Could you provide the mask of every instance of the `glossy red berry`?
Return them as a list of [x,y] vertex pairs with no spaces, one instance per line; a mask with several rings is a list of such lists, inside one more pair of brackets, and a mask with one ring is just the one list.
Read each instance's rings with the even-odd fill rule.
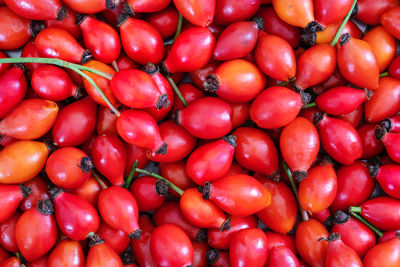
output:
[[187,267],[192,265],[193,261],[193,246],[185,232],[179,227],[173,224],[165,224],[155,228],[152,233],[150,242],[150,246],[152,254],[157,265],[161,267],[174,266],[178,266]]
[[57,224],[62,232],[71,239],[79,241],[85,239],[89,233],[96,232],[99,227],[100,219],[96,209],[86,200],[70,193],[64,192],[58,188],[53,188],[51,193],[52,195],[55,211],[55,215],[57,222]]
[[117,129],[120,136],[125,142],[144,148],[151,149],[152,153],[159,154],[157,153],[166,154],[166,145],[161,138],[158,126],[152,117],[147,113],[143,111],[130,109],[130,110],[123,111],[117,121]]
[[215,97],[204,97],[194,101],[184,109],[178,111],[176,118],[177,123],[187,130],[191,134],[196,137],[204,139],[211,139],[220,138],[228,133],[232,128],[232,107],[224,101]]
[[230,262],[232,267],[247,266],[263,267],[267,260],[267,246],[268,240],[263,231],[257,228],[252,229],[244,229],[239,231],[232,239],[229,246],[229,254]]
[[240,216],[248,216],[260,211],[269,206],[271,202],[271,194],[261,183],[251,176],[240,174],[241,175],[227,176],[219,179],[211,183],[205,183],[203,190],[203,195],[205,199],[209,199],[222,209],[231,215]]
[[320,135],[322,145],[325,151],[334,159],[339,162],[343,164],[349,165],[362,156],[363,152],[363,148],[361,140],[359,135],[355,128],[348,123],[342,120],[322,115],[322,118],[317,115],[316,120],[318,131]]
[[181,33],[173,44],[169,53],[163,63],[165,67],[170,73],[181,72],[188,72],[193,71],[202,67],[211,59],[213,50],[215,45],[215,38],[207,27],[193,27],[186,30]]
[[90,178],[92,171],[94,167],[90,157],[85,153],[79,149],[74,147],[66,147],[57,150],[50,155],[46,163],[46,173],[51,181],[58,187],[70,189],[80,187]]
[[192,152],[188,158],[186,166],[186,170],[189,176],[196,184],[201,185],[208,181],[213,181],[225,176],[228,172],[231,166],[234,154],[236,143],[235,144],[236,137],[231,135],[222,138],[222,139],[201,146]]
[[122,230],[132,239],[137,239],[140,237],[141,231],[138,224],[139,211],[136,200],[129,190],[119,186],[112,186],[102,191],[99,196],[98,205],[99,212],[103,220],[109,225],[113,228]]

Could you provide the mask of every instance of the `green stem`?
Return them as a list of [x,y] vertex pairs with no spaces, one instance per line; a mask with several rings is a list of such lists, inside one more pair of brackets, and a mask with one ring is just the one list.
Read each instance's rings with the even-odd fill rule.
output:
[[315,107],[316,105],[316,103],[314,102],[312,102],[308,104],[307,105],[302,107],[302,109],[310,108],[311,107]]
[[92,175],[96,180],[99,184],[102,189],[103,190],[109,187],[102,181],[102,180],[96,172],[92,171]]
[[132,182],[134,174],[135,174],[137,166],[138,166],[139,162],[140,161],[136,160],[135,161],[131,169],[127,179],[126,182],[125,186],[123,186],[127,189],[129,189],[130,186]]
[[383,72],[385,73],[381,73],[379,76],[381,79],[381,77],[385,77],[389,76],[389,73],[387,72]]
[[93,79],[82,71],[87,71],[95,74],[110,80],[113,79],[111,75],[94,69],[79,65],[55,58],[37,58],[23,57],[21,58],[1,58],[0,63],[40,63],[56,65],[62,67],[68,68],[74,71],[80,75],[93,85],[96,90],[101,96],[106,103],[113,112],[119,117],[120,113],[113,105],[98,86],[93,80]]
[[340,37],[345,26],[350,18],[351,15],[356,5],[357,1],[358,0],[354,0],[351,8],[346,16],[343,20],[339,28],[338,29],[334,38],[330,44],[331,46],[335,47],[340,38]]
[[279,83],[277,86],[285,86],[291,83],[290,79],[289,81]]
[[289,168],[288,167],[286,162],[284,162],[283,165],[284,169],[288,176],[291,186],[296,198],[298,205],[299,206],[303,222],[304,221],[308,221],[309,219],[307,212],[301,207],[299,199],[297,187],[294,180],[291,172]]
[[189,105],[188,104],[178,88],[172,78],[173,77],[171,77],[167,75],[168,76],[166,76],[174,91],[185,107]]
[[92,79],[91,77],[90,77],[82,71],[72,66],[68,67],[73,70],[79,74],[83,77],[90,83],[93,85],[96,90],[100,95],[106,103],[111,110],[119,117],[121,114],[118,110],[111,102],[106,96],[103,92],[98,86]]
[[116,72],[119,72],[119,68],[116,61],[115,60],[111,62],[111,64],[113,68]]
[[352,207],[349,207],[349,212],[352,213],[361,213],[362,211],[361,207],[354,206],[350,206]]
[[75,67],[75,68],[93,73],[109,80],[111,80],[113,76],[107,73],[91,68],[77,64],[71,63],[60,59],[54,58],[47,58],[25,57],[21,57],[19,58],[2,58],[0,59],[0,63],[40,63],[56,65],[60,67],[64,67],[66,68],[73,69],[70,67]]
[[352,212],[350,211],[351,216],[355,217],[356,218],[366,225],[367,226],[373,231],[380,237],[384,236],[383,235],[382,231],[381,231],[367,221],[360,215],[358,213]]
[[147,175],[151,176],[160,180],[164,180],[168,183],[169,187],[176,191],[179,195],[182,195],[184,191],[172,183],[168,180],[161,176],[155,173],[147,171],[142,169],[136,168],[136,172],[142,173]]
[[174,36],[173,42],[175,42],[175,41],[180,34],[182,29],[183,17],[181,13],[179,13],[178,25],[177,26],[176,32]]

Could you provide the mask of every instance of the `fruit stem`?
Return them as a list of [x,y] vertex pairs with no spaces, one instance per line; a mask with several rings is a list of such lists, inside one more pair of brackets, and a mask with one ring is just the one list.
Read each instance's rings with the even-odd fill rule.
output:
[[174,41],[175,43],[175,41],[180,34],[182,29],[183,17],[181,13],[179,13],[179,15],[177,27],[176,32],[174,36],[172,44]]
[[277,85],[278,86],[285,86],[291,83],[290,79],[289,81],[282,82]]
[[20,252],[16,252],[15,255],[17,259],[21,262],[22,260],[21,253]]
[[98,86],[89,76],[82,71],[82,70],[90,72],[110,80],[112,79],[112,75],[87,67],[77,64],[72,63],[62,60],[55,58],[39,58],[21,57],[19,58],[1,58],[0,63],[40,63],[56,65],[62,67],[68,68],[74,71],[80,75],[93,85],[96,90],[101,96],[106,103],[113,112],[119,117],[120,113],[113,105]]
[[169,181],[163,177],[155,173],[142,169],[136,168],[136,172],[142,173],[147,175],[151,176],[160,180],[165,180],[171,188],[177,192],[181,197],[184,191]]
[[361,213],[362,211],[361,207],[354,206],[350,206],[352,207],[349,207],[349,212],[352,213]]
[[128,190],[132,182],[134,174],[135,174],[137,166],[138,166],[139,162],[140,161],[136,160],[135,161],[133,164],[129,174],[127,178],[126,183],[124,187]]
[[284,169],[288,176],[291,186],[296,198],[301,214],[303,222],[304,221],[308,221],[309,219],[307,212],[301,207],[298,194],[297,188],[295,183],[291,172],[286,162],[284,162],[283,165]]
[[99,184],[102,189],[103,190],[109,187],[102,181],[102,180],[96,172],[92,171],[92,175],[96,180]]
[[361,208],[359,207],[350,207],[349,212],[350,210],[350,215],[356,218],[366,225],[368,227],[380,237],[384,236],[383,235],[382,231],[381,231],[367,221],[360,215],[356,213],[351,211],[351,208]]
[[114,113],[118,118],[121,114],[119,111],[111,102],[106,96],[103,92],[98,86],[92,79],[91,77],[90,77],[82,71],[77,68],[70,66],[69,68],[73,70],[84,78],[90,83],[93,85],[96,90],[100,95],[106,103],[108,106]]
[[109,74],[95,69],[65,61],[57,58],[50,58],[30,57],[22,57],[18,58],[2,58],[0,59],[0,63],[40,63],[56,65],[60,67],[70,68],[71,70],[71,67],[75,67],[75,68],[93,73],[109,80],[111,80],[113,76]]
[[311,107],[315,107],[316,106],[316,102],[312,102],[304,106],[302,106],[302,109],[310,108]]
[[166,77],[171,85],[174,91],[178,97],[181,101],[184,106],[187,107],[188,105],[188,104],[178,88],[173,80],[171,76],[166,75]]
[[379,76],[381,79],[381,77],[385,77],[389,76],[389,73],[387,72],[383,72],[385,73],[381,73]]
[[357,2],[357,0],[354,0],[352,5],[349,11],[346,16],[343,20],[334,37],[334,38],[330,44],[331,46],[335,47],[337,43],[338,42],[344,28],[351,16],[351,14],[352,14]]
[[111,64],[113,68],[116,72],[119,72],[119,68],[116,61],[115,60],[111,62]]

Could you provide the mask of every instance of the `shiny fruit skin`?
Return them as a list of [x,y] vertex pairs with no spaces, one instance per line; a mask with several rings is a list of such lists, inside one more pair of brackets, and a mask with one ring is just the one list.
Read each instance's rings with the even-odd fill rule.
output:
[[351,206],[355,206],[360,204],[368,199],[371,195],[374,189],[375,185],[375,180],[371,177],[370,173],[366,164],[360,161],[353,162],[353,164],[339,167],[336,171],[337,179],[337,193],[335,199],[330,207],[331,211],[343,210],[347,210]]
[[65,239],[58,243],[55,247],[50,254],[48,259],[47,266],[52,267],[62,266],[69,267],[84,267],[85,259],[84,252],[81,245],[78,241],[70,240]]
[[311,165],[317,157],[320,146],[320,139],[317,130],[313,124],[306,119],[302,117],[298,117],[289,124],[283,128],[280,138],[280,147],[283,158],[286,162],[291,170],[294,171],[307,172]]
[[293,49],[287,41],[283,38],[279,36],[270,34],[272,35],[267,34],[267,35],[260,37],[256,46],[255,51],[255,56],[256,62],[259,68],[268,76],[274,79],[282,81],[288,81],[296,75],[296,60],[295,55]]
[[313,1],[309,0],[294,1],[292,0],[273,0],[272,3],[275,11],[280,18],[287,23],[291,25],[299,27],[304,28],[306,27],[308,23],[314,21],[314,12],[313,7],[314,9]]
[[268,240],[263,231],[257,228],[253,228],[251,229],[243,229],[238,232],[232,239],[229,246],[229,252],[230,262],[232,267],[246,266],[263,267],[267,260],[267,246]]
[[156,263],[161,267],[174,266],[181,267],[185,267],[191,265],[193,261],[193,247],[188,237],[183,230],[179,227],[173,224],[165,224],[155,228],[152,233],[150,242],[150,246],[152,254]]
[[212,247],[217,249],[224,250],[229,249],[229,245],[232,239],[240,230],[244,229],[248,229],[257,228],[257,220],[255,216],[240,217],[236,216],[231,216],[230,219],[231,228],[225,231],[221,231],[216,229],[209,229],[207,232],[207,236],[208,244]]
[[192,27],[192,28],[185,30],[181,33],[173,44],[171,49],[168,55],[164,61],[164,65],[168,71],[172,73],[179,72],[188,72],[196,70],[202,67],[211,59],[215,44],[215,38],[208,28],[196,27]]
[[359,267],[363,266],[362,262],[360,258],[354,250],[348,246],[341,240],[339,234],[339,239],[330,241],[328,241],[328,247],[326,256],[325,261],[325,266],[328,267],[344,266]]
[[196,137],[204,139],[211,139],[220,138],[228,133],[232,128],[232,107],[224,101],[215,97],[204,97],[194,101],[189,105],[183,109],[178,111],[176,122],[184,128],[191,134]]
[[96,115],[97,105],[90,97],[86,97],[81,99],[66,106],[59,111],[57,118],[52,129],[52,134],[53,140],[56,145],[60,147],[69,147],[76,146],[83,143],[92,133],[95,129],[96,123]]
[[123,48],[127,55],[134,61],[140,64],[144,65],[150,62],[154,64],[158,64],[164,58],[165,50],[161,34],[157,30],[156,28],[149,23],[143,20],[132,18],[131,17],[120,26],[120,31],[121,41]]
[[[267,80],[265,76],[254,64],[242,59],[234,59],[225,62],[218,66],[211,77],[217,79],[218,84],[218,88],[216,88],[216,94],[222,99],[231,103],[243,103],[248,102],[255,98],[266,86]],[[212,92],[215,88],[209,88]],[[208,90],[208,86],[205,86],[207,91]],[[207,84],[208,78],[206,82]]]
[[23,183],[35,177],[42,169],[44,167],[49,154],[49,150],[45,143],[35,141],[16,141],[0,151],[0,183]]
[[296,247],[298,252],[305,262],[312,266],[319,267],[323,267],[328,245],[326,241],[317,241],[321,238],[328,238],[328,232],[324,226],[319,222],[314,219],[310,219],[310,220],[300,223],[296,231],[295,237],[296,243]]
[[306,178],[300,182],[298,191],[300,204],[304,210],[310,213],[318,213],[328,208],[332,204],[335,199],[337,192],[337,179],[335,171],[331,164],[321,164],[310,169]]
[[99,227],[100,221],[97,211],[88,201],[73,194],[65,192],[62,192],[54,198],[53,201],[55,209],[55,215],[57,223],[61,231],[67,236],[73,240],[77,240],[78,241],[86,239],[87,235],[92,232],[96,232]]
[[116,252],[103,241],[103,243],[100,243],[90,247],[88,254],[87,254],[85,266],[88,267],[107,267],[111,266],[116,267],[122,267],[124,266],[120,257]]
[[189,0],[174,0],[173,2],[177,10],[191,23],[198,26],[202,27],[206,27],[211,24],[214,18],[216,3],[218,1],[212,0],[191,1]]
[[0,77],[0,118],[4,117],[13,107],[23,100],[27,91],[27,83],[26,78],[22,69],[17,67],[12,67],[3,73]]
[[127,159],[127,152],[126,147],[123,141],[117,136],[113,134],[105,134],[107,135],[98,136],[95,140],[92,150],[92,155],[93,163],[97,170],[105,176],[109,182],[113,185],[120,185],[124,184],[124,173],[126,165]]
[[348,41],[343,44],[339,44],[337,55],[337,60],[338,66],[342,75],[350,82],[362,88],[367,88],[371,90],[375,90],[379,85],[379,67],[378,62],[376,56],[371,47],[367,42],[362,40],[350,37]]
[[258,26],[255,22],[251,21],[238,21],[228,26],[221,34],[217,40],[213,55],[215,60],[224,61],[243,57],[250,53],[253,49],[257,43],[258,31]]
[[258,129],[247,127],[240,127],[234,131],[233,135],[236,137],[235,160],[242,166],[252,171],[258,172],[264,175],[273,177],[272,176],[278,172],[279,166],[278,152],[270,136]]
[[346,122],[342,120],[326,116],[317,124],[318,131],[320,135],[322,145],[326,152],[334,159],[343,164],[348,165],[352,164],[353,162],[361,157],[363,153],[363,148],[362,143],[360,137],[358,133],[353,126]]
[[204,200],[201,193],[195,187],[185,190],[180,199],[180,207],[183,214],[188,221],[194,225],[198,227],[205,228],[212,228],[221,229],[226,221],[227,217],[223,211],[215,204],[209,200]]
[[287,185],[283,182],[279,181],[274,181],[270,179],[263,178],[259,180],[263,185],[271,194],[271,204],[266,208],[257,213],[257,217],[266,225],[275,232],[285,235],[293,228],[296,221],[297,215],[297,204],[294,195]]
[[222,209],[231,215],[240,216],[248,216],[260,211],[270,205],[271,201],[271,194],[261,183],[251,176],[240,174],[241,175],[228,176],[218,179],[210,184],[209,199]]
[[293,91],[286,87],[280,86],[273,86],[266,89],[256,96],[249,109],[250,117],[259,127],[267,129],[280,128],[292,122],[298,115],[303,104],[302,99],[300,94]]
[[376,267],[380,266],[393,267],[397,267],[400,260],[400,240],[397,235],[386,242],[380,243],[376,245],[368,251],[363,260],[364,266],[367,267]]
[[9,112],[4,116],[0,122],[0,134],[7,135],[20,140],[28,140],[37,139],[41,137],[51,129],[55,122],[58,114],[59,109],[56,103],[52,101],[38,98],[28,99],[22,101]]
[[46,173],[49,177],[49,178],[56,186],[64,188],[76,188],[82,185],[90,178],[93,166],[91,161],[89,157],[82,151],[74,147],[67,147],[54,151],[49,157],[46,163]]
[[374,92],[374,94],[369,100],[365,102],[365,119],[369,122],[377,123],[383,120],[388,117],[395,115],[399,110],[400,98],[400,80],[390,77],[384,77],[379,80],[379,86]]
[[112,186],[102,191],[99,196],[98,205],[99,212],[102,218],[107,224],[116,229],[123,230],[127,235],[136,234],[140,236],[140,232],[138,223],[139,211],[136,200],[129,190],[119,186]]
[[378,228],[387,231],[395,230],[400,228],[400,200],[394,199],[390,197],[380,196],[366,201],[360,205],[361,209],[361,214],[365,219]]
[[36,260],[50,251],[55,244],[57,240],[58,231],[56,222],[52,214],[47,215],[40,213],[36,207],[23,213],[18,220],[15,229],[15,237],[19,250],[26,260],[31,261]]
[[231,166],[234,154],[235,147],[236,145],[233,137],[229,136],[228,137],[209,143],[199,147],[191,153],[187,161],[186,170],[189,176],[196,184],[201,185],[208,181],[213,181],[225,176],[228,172]]

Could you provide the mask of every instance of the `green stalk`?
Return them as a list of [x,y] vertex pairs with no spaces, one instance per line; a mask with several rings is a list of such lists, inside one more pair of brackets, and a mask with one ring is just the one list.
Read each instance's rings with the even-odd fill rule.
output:
[[119,117],[121,113],[113,105],[110,100],[109,100],[98,86],[93,80],[93,79],[86,74],[82,70],[90,72],[110,80],[112,79],[112,75],[90,68],[55,58],[39,58],[21,57],[19,58],[1,58],[0,63],[40,63],[56,65],[56,66],[68,68],[74,71],[86,79],[89,83],[93,85],[96,90],[104,100],[111,110]]
[[289,81],[279,83],[277,86],[285,86],[291,83],[290,79]]
[[302,109],[310,108],[311,107],[315,107],[316,105],[316,103],[314,102],[312,102],[306,105],[307,106],[302,106]]
[[336,34],[334,38],[330,44],[331,46],[335,47],[340,38],[340,37],[345,26],[350,18],[351,15],[356,5],[357,1],[358,0],[354,0],[351,8],[346,16],[343,20],[339,28],[338,29]]
[[91,68],[77,64],[71,63],[60,59],[54,58],[47,58],[25,57],[21,57],[19,58],[2,58],[0,59],[0,63],[39,63],[57,65],[57,66],[72,69],[71,67],[75,67],[75,68],[93,73],[109,80],[111,80],[113,76],[107,73]]
[[170,188],[171,188],[177,192],[181,197],[184,191],[172,183],[168,180],[161,176],[155,173],[147,171],[142,169],[136,168],[136,172],[142,173],[147,175],[151,176],[160,180],[163,180],[167,182]]
[[[350,211],[350,214],[352,216],[356,218],[366,225],[368,227],[380,237],[384,236],[383,235],[382,231],[381,231],[367,221],[360,215],[357,213]],[[350,210],[353,208],[353,207],[350,207]]]
[[96,180],[99,184],[102,189],[103,190],[109,187],[106,185],[95,171],[92,171],[92,175]]
[[136,169],[139,163],[136,159],[131,169],[127,179],[126,182],[125,186],[123,186],[127,189],[129,189],[129,188],[132,182],[133,178],[133,177],[136,171]]
[[172,87],[174,91],[185,107],[188,106],[188,105],[185,99],[178,88],[173,80],[171,76],[166,75],[167,80],[168,80]]
[[381,77],[385,77],[389,76],[389,73],[387,72],[383,72],[385,73],[381,73],[379,76],[381,79]]
[[98,86],[92,79],[91,77],[90,77],[82,71],[72,66],[68,67],[73,70],[79,74],[84,78],[91,84],[93,85],[96,90],[100,95],[106,103],[111,110],[119,117],[121,114],[117,108],[113,106],[113,105],[103,92]]
[[349,207],[349,212],[352,213],[361,213],[362,211],[361,207],[354,206],[350,206],[352,207]]
[[111,64],[113,68],[116,72],[119,72],[119,70],[116,60],[115,60],[111,62]]
[[283,165],[284,169],[288,176],[291,186],[296,198],[301,214],[303,222],[304,221],[308,221],[309,219],[307,212],[301,207],[299,199],[297,187],[294,180],[291,172],[286,162],[284,162]]
[[173,42],[175,42],[175,41],[180,34],[182,29],[183,17],[181,13],[179,13],[178,25],[177,26],[176,32],[174,36]]

